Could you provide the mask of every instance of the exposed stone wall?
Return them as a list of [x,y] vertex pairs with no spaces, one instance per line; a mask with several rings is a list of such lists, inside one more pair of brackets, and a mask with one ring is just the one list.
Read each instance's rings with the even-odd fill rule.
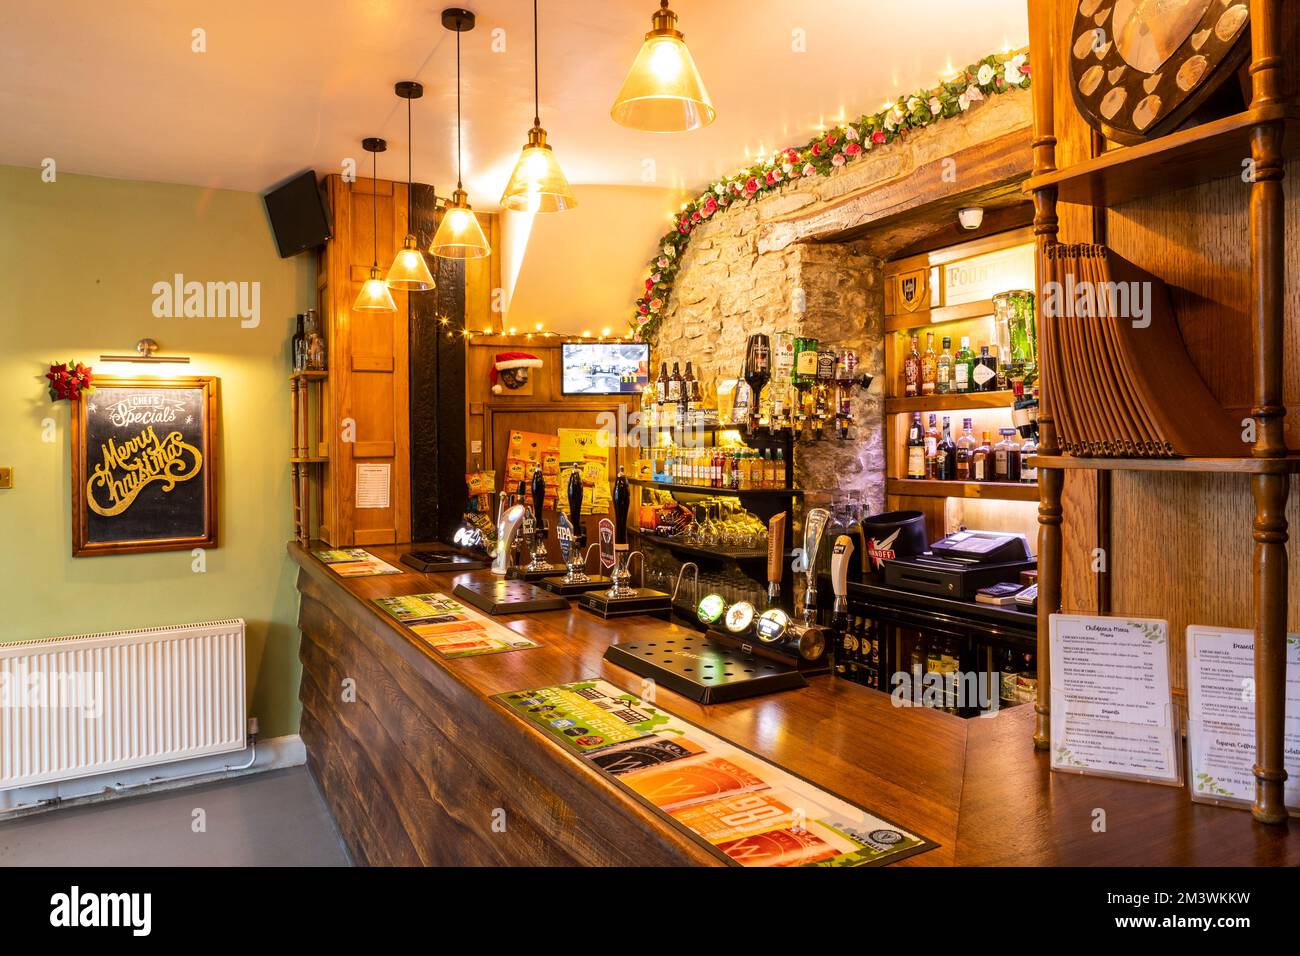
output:
[[1026,90],[997,96],[961,115],[876,151],[828,177],[794,181],[779,192],[718,214],[695,230],[684,253],[657,337],[654,361],[692,361],[706,385],[738,374],[749,333],[784,331],[857,350],[862,369],[877,376],[870,390],[855,396],[856,435],[848,441],[800,442],[796,451],[796,479],[805,490],[859,490],[871,510],[883,509],[885,462],[883,412],[884,354],[882,261],[869,253],[864,242],[828,243],[797,241],[808,223],[855,195],[904,178],[922,165],[1030,124],[1030,94]]

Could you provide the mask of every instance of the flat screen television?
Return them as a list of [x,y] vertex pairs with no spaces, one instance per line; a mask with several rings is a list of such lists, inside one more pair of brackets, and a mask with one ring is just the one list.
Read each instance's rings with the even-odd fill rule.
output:
[[609,395],[638,394],[649,382],[650,345],[646,343],[589,343],[576,342],[562,344],[562,395]]
[[318,186],[314,171],[308,170],[267,193],[264,197],[264,202],[281,258],[286,258],[321,245],[331,238],[332,230],[325,201]]

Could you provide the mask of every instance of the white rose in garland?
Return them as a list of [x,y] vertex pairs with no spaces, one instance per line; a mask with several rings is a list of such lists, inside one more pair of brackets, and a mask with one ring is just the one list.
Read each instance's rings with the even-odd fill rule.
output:
[[987,86],[993,81],[995,74],[994,68],[990,65],[986,63],[980,66],[977,75],[977,81],[980,86]]

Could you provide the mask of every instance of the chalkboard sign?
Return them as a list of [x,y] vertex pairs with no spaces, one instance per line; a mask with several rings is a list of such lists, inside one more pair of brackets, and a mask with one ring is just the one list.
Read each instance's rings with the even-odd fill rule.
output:
[[215,478],[216,378],[140,379],[97,377],[95,390],[82,394],[74,409],[72,435],[73,556],[86,556],[213,547],[217,544]]

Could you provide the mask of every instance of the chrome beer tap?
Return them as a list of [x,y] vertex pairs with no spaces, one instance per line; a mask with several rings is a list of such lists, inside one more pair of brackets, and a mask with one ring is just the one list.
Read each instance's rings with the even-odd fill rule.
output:
[[638,594],[637,590],[630,587],[630,572],[629,568],[630,556],[627,538],[627,522],[631,499],[630,487],[624,472],[624,467],[620,465],[612,491],[612,502],[614,514],[615,532],[614,542],[615,564],[610,576],[611,586],[605,596],[610,599],[618,599],[634,597]]
[[547,559],[546,537],[547,530],[543,517],[543,510],[545,499],[545,480],[540,463],[535,468],[531,483],[532,509],[533,520],[531,558],[530,562],[524,570],[528,573],[546,573],[557,569]]
[[802,561],[806,569],[806,583],[804,597],[803,623],[807,626],[815,626],[817,618],[817,561],[830,517],[829,510],[822,508],[813,508],[808,511],[804,519]]
[[560,514],[557,518],[557,534],[567,571],[561,582],[566,585],[583,584],[591,582],[586,570],[586,539],[581,516],[584,491],[579,467],[575,466],[571,471],[566,490],[570,516]]

